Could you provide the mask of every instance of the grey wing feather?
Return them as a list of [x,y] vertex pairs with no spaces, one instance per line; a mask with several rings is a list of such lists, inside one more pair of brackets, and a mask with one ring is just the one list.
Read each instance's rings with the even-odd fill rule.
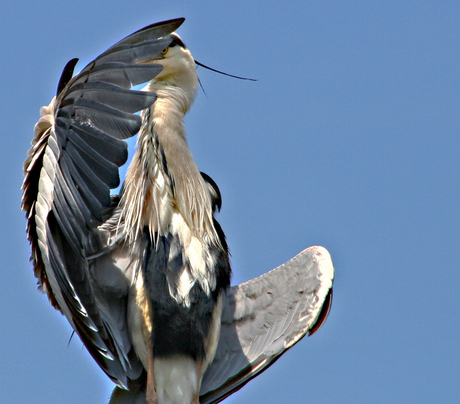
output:
[[178,19],[149,26],[123,39],[86,66],[80,73],[72,77],[76,60],[70,61],[64,70],[58,88],[58,94],[49,106],[42,108],[41,117],[35,128],[35,137],[24,165],[25,174],[22,207],[27,213],[27,233],[32,246],[32,257],[35,274],[54,307],[62,311],[96,361],[112,380],[121,386],[127,386],[127,378],[138,378],[142,367],[134,354],[128,336],[126,314],[126,302],[129,284],[128,280],[133,268],[142,257],[133,253],[129,260],[122,248],[107,248],[107,236],[97,227],[103,223],[105,213],[111,206],[110,189],[119,186],[118,168],[127,160],[127,147],[123,139],[136,135],[141,125],[141,119],[135,113],[150,106],[156,99],[155,93],[130,90],[132,86],[151,80],[163,69],[155,64],[139,65],[139,61],[156,58],[171,41],[170,35],[184,20]]
[[237,390],[272,364],[286,351],[307,334],[311,334],[317,330],[326,319],[332,300],[332,285],[334,274],[334,269],[329,253],[322,247],[310,247],[286,263],[260,277],[231,288],[224,297],[220,337],[215,358],[204,374],[200,394],[200,403],[205,404],[217,403]]

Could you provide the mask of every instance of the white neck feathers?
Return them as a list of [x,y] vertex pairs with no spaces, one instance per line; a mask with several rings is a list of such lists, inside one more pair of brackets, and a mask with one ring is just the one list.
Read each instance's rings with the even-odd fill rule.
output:
[[162,235],[168,233],[173,213],[180,213],[192,234],[200,239],[206,238],[217,242],[218,238],[213,223],[211,200],[208,188],[195,163],[187,144],[183,120],[185,114],[193,101],[195,89],[191,88],[187,91],[180,87],[170,86],[165,80],[149,84],[149,90],[155,91],[158,97],[152,107],[143,113],[143,124],[138,138],[137,149],[127,175],[122,201],[124,222],[131,241],[147,226],[152,236],[156,233]]

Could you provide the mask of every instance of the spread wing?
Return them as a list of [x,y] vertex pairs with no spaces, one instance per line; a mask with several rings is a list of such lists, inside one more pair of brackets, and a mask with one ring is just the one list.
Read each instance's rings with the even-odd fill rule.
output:
[[237,390],[244,386],[247,382],[274,363],[279,357],[307,334],[312,335],[326,319],[332,302],[332,285],[334,274],[334,269],[329,253],[322,247],[310,247],[283,265],[257,278],[231,288],[224,297],[220,337],[215,358],[204,374],[200,394],[200,403],[205,404],[218,403]]
[[35,128],[35,137],[24,165],[25,174],[22,207],[27,213],[27,230],[32,249],[32,257],[35,274],[53,306],[61,311],[78,334],[93,357],[112,380],[121,386],[127,386],[127,377],[136,378],[142,370],[137,359],[133,359],[126,324],[126,301],[128,281],[116,271],[123,272],[133,259],[121,248],[96,259],[89,258],[107,249],[108,241],[98,234],[98,228],[107,218],[107,212],[117,201],[110,196],[110,190],[120,185],[118,169],[127,160],[127,146],[123,140],[135,135],[140,129],[141,119],[137,112],[150,106],[157,99],[154,93],[130,90],[132,86],[149,81],[161,71],[161,65],[138,63],[156,57],[172,42],[169,34],[178,28],[185,19],[176,19],[145,27],[115,44],[89,64],[78,75],[72,77],[76,59],[69,62],[63,71],[56,96],[48,107],[42,108],[41,117]]

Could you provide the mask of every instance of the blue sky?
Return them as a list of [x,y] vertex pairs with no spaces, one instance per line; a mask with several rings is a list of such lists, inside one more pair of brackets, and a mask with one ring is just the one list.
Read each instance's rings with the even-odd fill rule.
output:
[[460,3],[454,1],[335,1],[321,2],[191,1],[160,2],[139,0],[102,2],[86,1],[62,2],[44,0],[11,2],[2,6],[0,43],[2,143],[0,162],[2,191],[0,202],[2,277],[0,284],[0,357],[2,402],[9,403],[106,403],[113,385],[93,362],[76,336],[68,345],[71,330],[65,319],[48,305],[46,297],[36,292],[24,229],[24,215],[20,210],[22,167],[40,109],[53,97],[63,65],[73,57],[81,58],[77,70],[119,39],[150,23],[176,17],[188,18],[178,32],[197,60],[225,72],[257,78],[257,82],[237,81],[199,68],[199,74],[208,97],[201,92],[187,119],[188,140],[197,164],[219,184],[224,203],[219,218],[231,249],[235,283],[250,279],[281,264],[309,245],[323,245],[330,251],[336,268],[333,306],[327,323],[313,337],[304,339],[273,366],[225,402],[232,403],[351,403],[456,402],[460,396],[459,377],[460,197],[459,172],[460,130]]

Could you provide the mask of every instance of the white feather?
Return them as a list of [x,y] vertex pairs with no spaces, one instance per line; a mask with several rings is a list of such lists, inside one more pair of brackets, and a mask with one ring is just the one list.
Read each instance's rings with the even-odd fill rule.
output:
[[198,370],[195,362],[192,358],[186,357],[176,356],[171,358],[156,358],[154,366],[154,379],[158,400],[158,404],[178,404],[191,403],[194,396],[197,392],[198,386]]

